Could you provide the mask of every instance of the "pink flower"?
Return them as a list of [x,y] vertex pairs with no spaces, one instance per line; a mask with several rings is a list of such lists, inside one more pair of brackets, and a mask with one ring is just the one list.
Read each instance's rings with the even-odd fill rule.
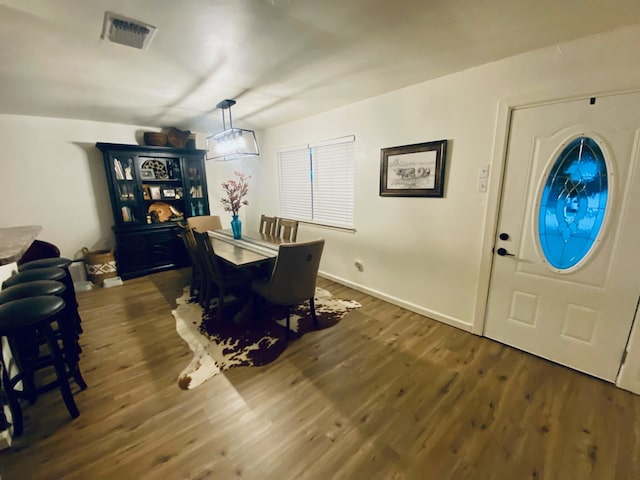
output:
[[231,212],[233,216],[237,216],[238,212],[242,205],[249,205],[248,201],[242,199],[248,194],[248,185],[245,181],[251,178],[251,176],[246,176],[242,173],[234,170],[234,174],[238,177],[238,181],[234,180],[229,180],[221,184],[227,196],[226,198],[221,198],[220,200],[225,211]]

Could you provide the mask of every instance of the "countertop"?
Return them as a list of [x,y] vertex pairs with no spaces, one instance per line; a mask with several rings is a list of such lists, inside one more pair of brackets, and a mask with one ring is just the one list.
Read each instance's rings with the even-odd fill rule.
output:
[[0,228],[0,266],[18,261],[30,245],[31,245],[43,228],[42,226],[34,225],[26,226],[4,228]]

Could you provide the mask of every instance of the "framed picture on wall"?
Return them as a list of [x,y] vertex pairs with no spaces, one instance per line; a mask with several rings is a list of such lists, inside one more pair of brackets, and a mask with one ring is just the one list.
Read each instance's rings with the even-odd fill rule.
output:
[[443,197],[445,172],[447,139],[429,142],[386,148],[381,149],[380,170],[380,196],[421,197]]

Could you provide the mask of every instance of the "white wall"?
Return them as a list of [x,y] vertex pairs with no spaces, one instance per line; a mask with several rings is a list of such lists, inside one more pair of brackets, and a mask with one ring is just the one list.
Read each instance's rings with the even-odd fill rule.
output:
[[113,221],[105,172],[101,154],[94,144],[99,141],[106,142],[136,144],[144,129],[140,127],[71,120],[5,115],[0,115],[0,151],[2,206],[0,210],[0,226],[43,225],[43,231],[38,237],[58,245],[63,256],[70,258],[80,258],[82,246],[92,250],[112,247],[114,242],[111,228]]
[[[640,39],[640,28],[635,26],[529,53],[448,76],[268,130],[259,135],[262,158],[219,164],[214,167],[218,178],[230,177],[232,169],[241,169],[255,176],[249,198],[251,205],[245,209],[245,223],[256,227],[260,213],[278,214],[276,151],[282,148],[352,134],[356,134],[356,233],[302,226],[299,235],[302,239],[323,236],[327,240],[320,270],[325,275],[423,314],[468,330],[481,331],[490,270],[492,239],[498,204],[498,189],[502,167],[507,111],[505,105],[516,105],[598,93],[640,88],[640,50],[635,47]],[[444,198],[383,198],[378,196],[380,148],[440,139],[449,139]],[[492,164],[489,193],[478,193],[476,189],[478,170],[481,164]],[[364,263],[364,272],[357,271],[353,265],[357,258]]]

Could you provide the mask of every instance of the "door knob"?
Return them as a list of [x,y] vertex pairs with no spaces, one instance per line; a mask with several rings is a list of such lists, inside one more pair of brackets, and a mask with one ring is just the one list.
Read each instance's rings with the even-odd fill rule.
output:
[[509,234],[507,233],[500,233],[499,236],[500,240],[508,240],[509,238]]
[[496,250],[496,253],[500,256],[516,256],[513,254],[509,253],[506,249],[501,247]]

